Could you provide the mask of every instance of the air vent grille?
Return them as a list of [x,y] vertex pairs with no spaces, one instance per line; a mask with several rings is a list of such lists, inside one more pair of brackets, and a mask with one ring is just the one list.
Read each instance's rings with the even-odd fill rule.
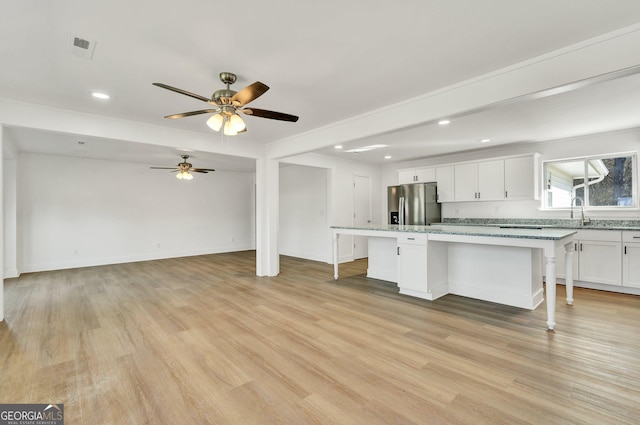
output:
[[76,47],[78,47],[87,50],[89,49],[90,43],[89,41],[78,37],[74,37],[73,45]]
[[69,34],[69,45],[72,52],[75,56],[86,59],[92,60],[95,49],[96,42],[80,36],[75,34]]

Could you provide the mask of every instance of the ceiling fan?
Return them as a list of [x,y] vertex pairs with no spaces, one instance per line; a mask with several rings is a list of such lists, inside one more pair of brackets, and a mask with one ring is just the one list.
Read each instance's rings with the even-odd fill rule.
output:
[[191,172],[206,173],[211,171],[215,171],[214,169],[196,168],[192,166],[192,164],[187,162],[189,155],[180,155],[183,161],[179,163],[174,167],[149,167],[152,169],[163,169],[174,170],[171,172],[177,172],[179,173],[175,176],[179,179],[190,180],[194,178]]
[[230,85],[234,83],[237,78],[235,74],[228,72],[219,73],[220,80],[226,85],[226,89],[221,89],[214,92],[210,99],[206,97],[160,83],[151,83],[156,86],[198,99],[215,107],[211,109],[206,109],[164,116],[165,118],[172,119],[210,113],[214,114],[207,121],[207,126],[218,132],[222,127],[225,135],[234,135],[246,131],[246,125],[238,113],[276,120],[294,122],[298,121],[298,116],[268,110],[253,108],[248,108],[244,106],[254,100],[269,90],[268,86],[258,81],[244,88],[238,92],[230,89]]

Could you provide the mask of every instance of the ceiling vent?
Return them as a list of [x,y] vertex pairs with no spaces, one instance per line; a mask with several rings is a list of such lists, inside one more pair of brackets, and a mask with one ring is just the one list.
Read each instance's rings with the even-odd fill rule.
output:
[[75,56],[86,59],[92,59],[95,48],[96,42],[87,39],[73,34],[69,36],[69,43],[72,51]]

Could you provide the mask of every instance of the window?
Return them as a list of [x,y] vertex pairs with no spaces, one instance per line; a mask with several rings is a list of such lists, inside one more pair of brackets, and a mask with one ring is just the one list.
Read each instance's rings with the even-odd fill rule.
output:
[[636,153],[605,156],[587,157],[579,159],[550,161],[544,163],[545,187],[544,208],[550,209],[584,205],[584,207],[593,209],[602,208],[612,209],[623,208],[638,208],[636,189]]

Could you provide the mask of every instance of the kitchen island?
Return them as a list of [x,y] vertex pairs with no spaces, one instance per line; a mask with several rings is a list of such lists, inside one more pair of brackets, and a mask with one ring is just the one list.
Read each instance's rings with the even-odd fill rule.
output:
[[[402,294],[433,300],[446,294],[454,294],[523,308],[534,309],[543,301],[542,275],[541,262],[544,258],[546,282],[547,324],[551,331],[555,326],[556,278],[555,258],[559,249],[564,249],[566,264],[571,264],[574,249],[573,238],[576,230],[503,228],[475,226],[424,226],[371,225],[367,226],[332,226],[334,253],[334,278],[338,280],[339,246],[339,235],[367,236],[369,240],[369,267],[368,276],[397,283]],[[573,280],[570,267],[566,267],[567,304],[573,304]]]

